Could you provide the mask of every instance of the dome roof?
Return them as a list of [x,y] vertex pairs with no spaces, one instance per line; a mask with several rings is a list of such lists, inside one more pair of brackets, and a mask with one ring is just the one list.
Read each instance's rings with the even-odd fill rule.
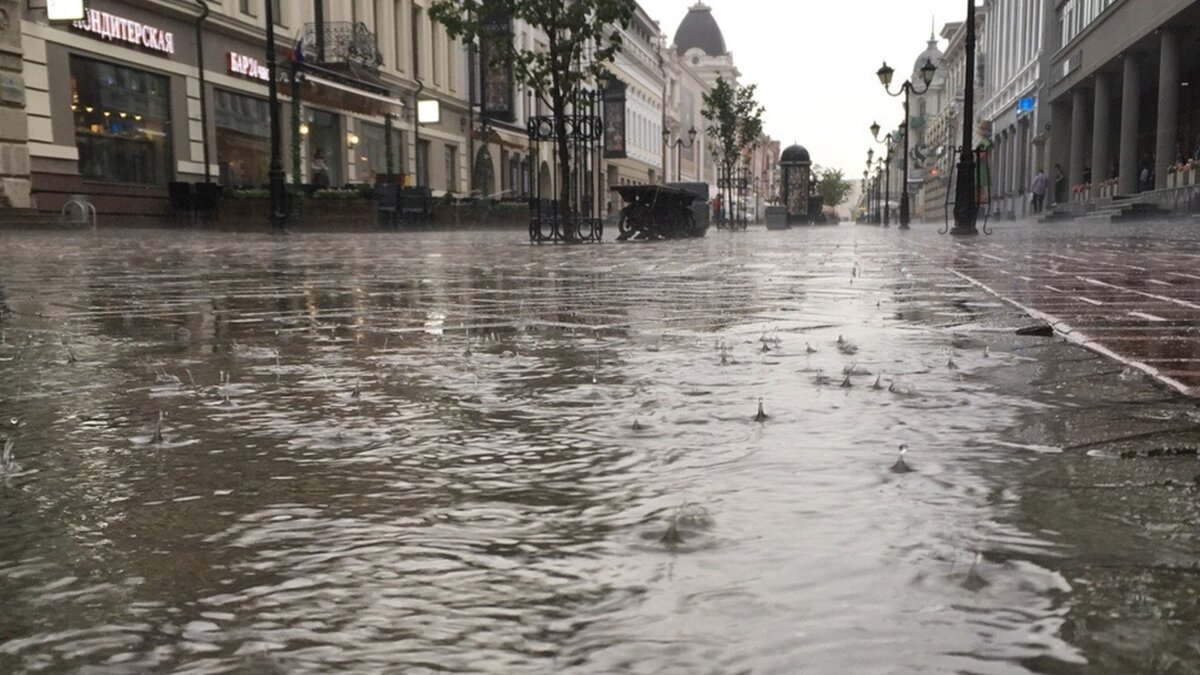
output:
[[943,58],[943,54],[938,48],[938,40],[932,33],[926,49],[919,55],[914,63],[912,80],[915,84],[920,85],[921,81],[920,71],[927,61],[931,61],[933,65],[940,68]]
[[676,32],[674,40],[678,53],[683,54],[694,48],[699,48],[710,56],[722,56],[728,54],[722,32],[712,14],[711,8],[699,1],[697,4],[691,7],[679,26]]
[[781,164],[811,164],[810,154],[805,148],[799,145],[792,145],[783,151],[781,155]]

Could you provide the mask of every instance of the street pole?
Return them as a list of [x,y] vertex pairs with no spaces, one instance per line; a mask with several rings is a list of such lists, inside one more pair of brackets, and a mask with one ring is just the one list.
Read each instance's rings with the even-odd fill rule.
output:
[[890,171],[892,159],[892,153],[891,144],[889,143],[887,154],[884,160],[885,164],[884,169],[884,188],[885,192],[884,197],[882,226],[886,228],[890,228]]
[[899,230],[909,230],[909,186],[908,182],[909,158],[910,95],[912,90],[911,85],[904,87],[904,115],[903,146],[904,150],[902,160],[902,189],[900,203],[900,221]]
[[211,13],[206,0],[197,0],[202,11],[196,21],[195,26],[199,86],[200,92],[199,100],[200,106],[202,153],[204,168],[205,184],[212,184],[209,142],[207,94],[205,58],[204,60],[203,24]]
[[902,130],[903,138],[902,176],[903,182],[900,200],[900,229],[909,230],[909,193],[908,178],[910,115],[910,95],[915,94],[919,96],[928,92],[937,68],[928,58],[920,70],[921,78],[925,86],[922,90],[917,91],[911,79],[904,82],[897,93],[891,93],[890,86],[894,70],[885,63],[877,73],[881,83],[890,96],[903,96],[904,121]]
[[976,44],[976,16],[975,0],[967,0],[967,11],[965,45],[966,57],[964,83],[964,99],[962,119],[963,134],[956,189],[954,213],[955,223],[949,234],[961,236],[969,236],[978,235],[977,225],[978,211],[976,183],[976,171],[973,146],[975,54]]
[[270,161],[269,168],[270,208],[269,218],[273,231],[282,231],[287,227],[288,214],[285,175],[282,163],[282,137],[279,105],[275,35],[275,20],[272,2],[265,2],[266,35],[267,51],[266,55],[269,79],[268,84],[270,132]]

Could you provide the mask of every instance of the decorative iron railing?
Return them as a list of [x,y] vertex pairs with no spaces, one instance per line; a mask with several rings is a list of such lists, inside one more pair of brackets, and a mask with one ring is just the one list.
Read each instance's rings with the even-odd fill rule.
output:
[[304,42],[306,58],[319,65],[337,65],[341,64],[361,66],[376,70],[382,65],[383,61],[375,35],[361,22],[325,22],[323,33],[324,57],[319,54],[317,27],[315,23],[306,24]]

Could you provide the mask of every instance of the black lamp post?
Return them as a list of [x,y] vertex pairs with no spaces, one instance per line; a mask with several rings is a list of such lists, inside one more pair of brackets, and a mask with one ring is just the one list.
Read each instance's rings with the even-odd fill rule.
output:
[[[900,86],[900,90],[894,94],[889,88],[895,71],[885,63],[877,72],[880,81],[890,96],[903,96],[904,118],[903,131],[904,149],[902,170],[903,174],[903,185],[900,204],[900,229],[909,229],[909,199],[908,176],[909,154],[910,94],[923,95],[928,91],[937,68],[928,58],[920,70],[921,78],[925,86],[923,90],[916,90],[911,80],[907,80]],[[872,129],[879,129],[876,124]]]
[[[890,168],[893,160],[892,153],[896,140],[894,134],[890,132],[881,140],[878,135],[881,128],[877,122],[871,125],[870,129],[875,140],[885,145],[887,152],[883,160],[885,168],[885,183],[887,194],[884,211],[883,224],[884,227],[890,227]],[[904,203],[902,199],[902,215]],[[902,228],[904,227],[902,219]]]
[[883,221],[883,211],[887,209],[887,205],[883,203],[883,169],[877,161],[875,164],[875,225],[880,225]]
[[954,211],[955,225],[949,232],[953,235],[966,236],[977,235],[978,208],[976,189],[976,169],[973,145],[975,56],[976,42],[975,0],[967,0],[966,36],[964,45],[965,55],[964,98],[962,120],[963,139],[958,168]]
[[270,138],[269,188],[270,198],[270,207],[269,218],[273,230],[280,231],[287,227],[288,213],[285,177],[282,161],[282,137],[279,106],[275,35],[274,2],[264,2],[265,10],[267,54],[269,108]]
[[668,148],[674,148],[676,155],[676,181],[681,183],[681,152],[683,148],[691,149],[694,145],[698,132],[694,126],[687,132],[688,141],[686,141],[681,137],[672,141],[670,138],[671,132],[665,128],[662,132],[663,139]]
[[868,179],[870,174],[866,173],[866,169],[863,169],[863,204],[866,210],[864,215],[870,219],[871,211],[871,185]]

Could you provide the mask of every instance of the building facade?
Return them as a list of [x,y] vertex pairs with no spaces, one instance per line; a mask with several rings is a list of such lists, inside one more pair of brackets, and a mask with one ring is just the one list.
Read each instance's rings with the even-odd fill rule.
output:
[[987,20],[982,31],[982,90],[979,117],[990,125],[992,147],[988,159],[992,216],[1010,219],[1025,217],[1031,213],[1030,185],[1037,167],[1044,165],[1044,126],[1049,116],[1042,102],[1044,86],[1042,56],[1044,47],[1043,30],[1047,8],[1055,0],[989,0],[985,3]]
[[[43,9],[23,7],[20,26],[26,83],[32,203],[41,211],[57,211],[70,194],[87,194],[102,213],[135,219],[160,217],[166,210],[169,183],[211,180],[234,189],[265,185],[269,151],[264,0],[227,0],[205,3],[211,14],[200,22],[198,4],[161,0],[90,0],[85,19],[68,25],[49,25]],[[277,57],[281,79],[285,79],[292,58],[302,59],[305,67],[299,81],[300,125],[282,113],[285,140],[298,135],[299,156],[292,156],[293,143],[284,141],[284,164],[290,178],[332,187],[371,182],[392,163],[392,171],[439,192],[463,192],[467,185],[466,92],[461,46],[448,39],[443,29],[429,20],[423,0],[358,0],[327,4],[320,32],[310,4],[271,0],[276,10]],[[439,101],[442,115],[436,123],[417,125],[416,99]],[[283,107],[291,105],[291,83],[281,82]]]
[[1192,84],[1199,73],[1196,37],[1200,36],[1200,7],[1192,0],[1068,0],[1055,3],[1052,15],[1047,11],[1046,62],[1049,71],[1047,97],[1051,106],[1048,158],[1044,164],[1053,177],[1056,165],[1065,168],[1070,194],[1058,196],[1060,200],[1094,198],[1105,180],[1116,180],[1116,194],[1130,195],[1151,188],[1167,188],[1172,166],[1200,155],[1200,94]]

